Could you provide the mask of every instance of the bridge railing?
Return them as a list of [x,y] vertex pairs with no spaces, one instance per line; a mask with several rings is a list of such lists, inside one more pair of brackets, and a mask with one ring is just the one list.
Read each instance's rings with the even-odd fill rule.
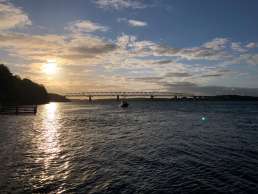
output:
[[145,92],[125,92],[121,91],[115,92],[96,92],[92,91],[94,92],[86,92],[72,93],[68,93],[64,95],[67,97],[80,97],[87,96],[85,97],[94,96],[175,96],[190,97],[194,95],[190,94],[183,93],[169,92],[153,92],[149,91]]

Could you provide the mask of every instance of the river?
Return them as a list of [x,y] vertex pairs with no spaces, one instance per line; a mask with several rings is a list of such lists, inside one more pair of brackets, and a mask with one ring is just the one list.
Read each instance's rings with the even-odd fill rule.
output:
[[129,108],[125,109],[119,108],[117,101],[95,101],[91,103],[52,103],[39,106],[37,115],[0,115],[0,193],[258,193],[258,102],[198,102],[142,101],[131,100]]

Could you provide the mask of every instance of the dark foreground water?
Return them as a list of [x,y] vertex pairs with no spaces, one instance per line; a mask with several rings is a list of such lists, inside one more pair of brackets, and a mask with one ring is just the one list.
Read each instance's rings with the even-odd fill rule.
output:
[[78,104],[74,103],[62,104],[51,104],[40,106],[36,116],[31,115],[7,116],[0,115],[0,193],[156,193],[258,193],[258,103],[250,102],[151,102],[142,102],[132,101],[130,109],[122,109],[117,106],[117,102],[94,102],[94,104]]

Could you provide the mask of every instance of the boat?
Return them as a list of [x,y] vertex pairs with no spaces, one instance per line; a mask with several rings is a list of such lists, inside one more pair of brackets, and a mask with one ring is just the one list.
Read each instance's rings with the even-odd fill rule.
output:
[[122,100],[119,106],[122,108],[127,108],[129,105],[127,101],[123,100],[123,102]]

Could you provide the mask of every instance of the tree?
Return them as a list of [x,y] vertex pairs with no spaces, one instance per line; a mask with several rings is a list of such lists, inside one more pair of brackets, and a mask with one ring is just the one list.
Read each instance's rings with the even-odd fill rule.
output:
[[13,75],[10,71],[5,65],[1,64],[0,65],[0,103],[11,104],[38,104],[47,103],[49,100],[47,91],[44,86],[36,83],[28,79],[22,79],[18,76],[17,75]]

